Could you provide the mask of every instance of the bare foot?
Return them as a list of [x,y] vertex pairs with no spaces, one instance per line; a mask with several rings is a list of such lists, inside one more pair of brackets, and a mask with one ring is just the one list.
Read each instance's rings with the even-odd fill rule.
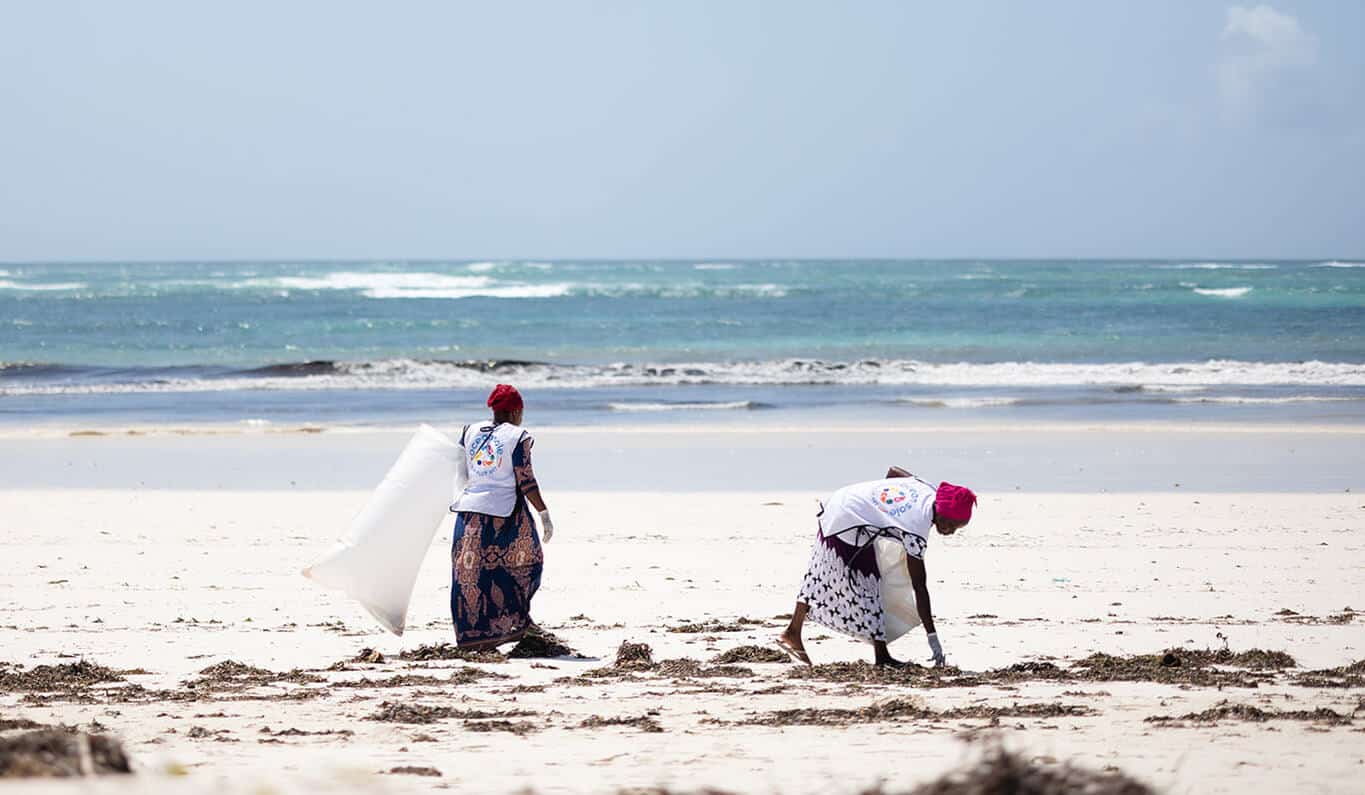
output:
[[776,644],[784,651],[795,661],[810,666],[813,664],[799,640],[793,641],[783,634],[775,639]]
[[875,658],[874,664],[879,667],[885,667],[893,669],[902,669],[908,667],[909,663],[895,659],[889,656]]

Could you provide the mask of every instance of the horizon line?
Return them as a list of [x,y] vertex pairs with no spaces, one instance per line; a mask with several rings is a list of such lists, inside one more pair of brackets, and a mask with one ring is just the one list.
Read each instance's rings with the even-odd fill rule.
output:
[[410,257],[381,256],[377,257],[286,257],[206,258],[194,257],[172,258],[113,258],[0,259],[0,266],[90,265],[259,264],[396,264],[439,263],[443,264],[508,263],[583,263],[626,264],[630,263],[707,264],[786,262],[813,263],[843,262],[848,263],[931,262],[959,263],[976,262],[1217,262],[1240,263],[1271,262],[1301,263],[1306,262],[1365,262],[1365,256],[1333,256],[1257,257],[1197,255],[1165,256],[983,256],[956,255],[952,256],[808,256],[684,257],[674,256],[652,257],[443,257],[430,256]]

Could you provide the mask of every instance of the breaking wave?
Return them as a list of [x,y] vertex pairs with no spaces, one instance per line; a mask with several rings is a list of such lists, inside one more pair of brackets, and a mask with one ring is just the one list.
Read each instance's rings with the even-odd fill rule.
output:
[[1276,397],[1252,396],[1221,396],[1187,397],[1172,398],[1169,402],[1180,403],[1220,404],[1237,405],[1270,405],[1319,402],[1353,402],[1361,399],[1345,396],[1297,395]]
[[896,402],[924,408],[943,408],[958,409],[989,408],[1011,406],[1021,403],[1021,399],[1013,397],[960,397],[958,398],[898,398]]
[[1365,387],[1365,364],[1315,361],[1286,363],[1215,360],[1202,362],[1081,364],[1017,362],[987,363],[932,363],[910,360],[868,360],[849,362],[797,359],[751,362],[659,364],[560,364],[514,360],[440,360],[386,359],[356,362],[321,360],[279,363],[243,369],[203,366],[113,369],[37,363],[0,364],[0,395],[234,391],[239,390],[339,390],[486,389],[495,379],[531,389],[577,389],[693,385],[767,386],[808,385],[972,387],[1012,387],[1101,386],[1115,391],[1176,392],[1223,386]]
[[[225,287],[308,291],[333,290],[357,291],[370,299],[418,299],[422,298],[453,299],[476,297],[511,298],[553,298],[569,294],[571,286],[567,284],[524,284],[496,282],[489,276],[464,276],[425,272],[397,273],[343,271],[317,276],[288,276],[252,279]],[[493,263],[475,263],[481,265],[493,267]]]
[[1225,298],[1240,298],[1245,296],[1251,292],[1254,288],[1247,286],[1242,287],[1220,288],[1193,288],[1193,292],[1200,295]]
[[639,402],[612,402],[607,404],[609,409],[616,412],[635,413],[650,413],[676,411],[718,410],[753,410],[771,407],[767,404],[751,401],[707,402],[703,401],[695,402],[661,402],[641,401]]
[[19,291],[64,291],[86,289],[88,285],[82,282],[44,283],[18,283],[8,280],[0,280],[0,289],[9,289]]
[[1154,267],[1163,270],[1227,270],[1250,271],[1275,270],[1279,268],[1279,265],[1258,263],[1235,263],[1202,262],[1198,263],[1190,263],[1159,265]]

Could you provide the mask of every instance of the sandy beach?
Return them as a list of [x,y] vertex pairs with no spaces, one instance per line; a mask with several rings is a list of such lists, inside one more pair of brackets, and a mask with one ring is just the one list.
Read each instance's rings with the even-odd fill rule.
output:
[[[579,656],[548,659],[450,658],[449,526],[442,527],[421,570],[404,638],[387,635],[357,605],[298,576],[364,503],[369,489],[260,487],[261,470],[288,481],[287,461],[314,456],[328,435],[290,435],[285,458],[259,435],[232,442],[262,451],[260,471],[217,488],[84,487],[26,485],[0,494],[5,577],[0,582],[2,719],[100,728],[122,738],[139,776],[103,778],[100,787],[195,792],[311,791],[323,786],[371,792],[458,788],[483,792],[608,792],[631,787],[792,793],[906,789],[959,766],[996,740],[1038,762],[1121,769],[1164,792],[1350,792],[1363,774],[1365,611],[1365,497],[1320,485],[1330,466],[1305,468],[1285,490],[1107,489],[1104,455],[1077,460],[1098,478],[1090,490],[986,489],[971,527],[952,539],[934,538],[926,558],[940,631],[953,669],[885,675],[863,665],[870,649],[812,624],[806,632],[816,669],[773,661],[771,641],[791,608],[812,540],[814,501],[833,488],[703,488],[674,477],[663,489],[607,490],[554,486],[573,432],[543,434],[541,477],[559,525],[532,615]],[[80,438],[106,458],[138,462],[138,436]],[[215,467],[211,444],[199,456],[154,455],[160,470]],[[891,647],[901,657],[925,661],[923,634],[916,632]],[[19,675],[38,664],[79,665],[43,683]],[[770,431],[757,445],[776,450],[801,446],[790,431]],[[649,661],[616,661],[623,643],[648,644]],[[782,460],[771,453],[751,461],[762,486]],[[382,472],[391,457],[378,442],[364,465]],[[1264,451],[1278,449],[1274,432],[1251,436]],[[54,462],[71,439],[44,440]],[[63,784],[29,781],[20,788],[64,790]],[[999,430],[997,445],[1024,440]],[[1063,451],[1037,444],[1040,458]]]
[[174,3],[0,2],[0,572],[0,795],[284,795],[458,792],[510,795],[1158,795],[1365,792],[1365,47],[1365,3],[930,3],[650,2]]

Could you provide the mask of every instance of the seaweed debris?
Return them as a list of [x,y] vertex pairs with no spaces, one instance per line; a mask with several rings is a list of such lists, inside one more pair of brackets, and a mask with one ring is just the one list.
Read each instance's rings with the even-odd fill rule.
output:
[[1341,612],[1320,617],[1311,615],[1301,614],[1286,608],[1276,612],[1275,616],[1288,623],[1318,625],[1316,624],[1341,625],[1350,623],[1363,614],[1347,605]]
[[[1144,681],[1202,686],[1237,686],[1254,688],[1274,679],[1276,673],[1296,666],[1295,660],[1285,652],[1255,649],[1239,652],[1172,648],[1162,653],[1121,657],[1097,652],[1064,668],[1048,661],[1027,661],[982,672],[967,672],[953,667],[931,668],[910,664],[901,668],[879,667],[863,661],[800,666],[789,672],[789,677],[842,683],[895,684],[926,688],[1008,685],[1032,681]],[[1320,674],[1344,677],[1352,674],[1347,669],[1334,669]]]
[[302,730],[292,727],[276,731],[267,726],[259,730],[260,734],[275,738],[282,737],[327,736],[334,736],[349,737],[354,735],[354,731],[347,729],[331,729],[315,731]]
[[[938,687],[962,674],[957,668],[932,669],[912,664],[899,668],[873,665],[865,661],[828,663],[812,666],[797,666],[787,674],[789,678],[842,683],[875,684],[896,684],[920,687]],[[974,676],[970,684],[978,684]]]
[[762,621],[746,620],[741,620],[730,622],[724,622],[713,619],[695,623],[688,623],[668,628],[666,632],[673,633],[691,634],[739,632],[751,629],[754,624],[762,624]]
[[782,726],[797,725],[846,725],[903,720],[941,720],[1021,718],[1081,717],[1096,714],[1088,706],[1056,702],[1023,704],[1015,703],[1003,707],[980,705],[937,711],[927,707],[917,699],[893,698],[858,708],[799,708],[775,711],[751,717],[741,723],[748,725]]
[[396,766],[387,771],[388,774],[405,775],[414,775],[428,777],[441,777],[443,774],[437,769],[433,767],[423,766]]
[[1304,687],[1323,688],[1358,688],[1365,687],[1365,659],[1335,668],[1314,670],[1305,672],[1293,678],[1293,684]]
[[[230,660],[225,660],[202,669],[198,678],[185,681],[181,684],[190,699],[209,693],[241,691],[259,686],[285,683],[298,684],[311,684],[325,682],[324,678],[296,669],[285,672],[276,672]],[[130,695],[135,695],[130,688]]]
[[997,745],[975,764],[965,769],[949,773],[938,779],[915,788],[908,795],[1154,795],[1154,789],[1117,771],[1098,772],[1071,765],[1043,766],[1003,750]]
[[34,692],[51,692],[68,691],[87,688],[96,684],[126,681],[120,673],[107,667],[82,659],[76,662],[51,665],[38,665],[26,670],[8,665],[0,669],[0,691],[9,692],[25,691]]
[[430,676],[401,674],[385,678],[372,680],[364,677],[353,680],[335,681],[329,684],[333,688],[382,688],[432,686],[448,685],[449,681]]
[[644,643],[634,643],[627,641],[623,641],[617,651],[614,667],[622,669],[630,669],[634,670],[649,669],[654,666],[651,647]]
[[1196,713],[1189,713],[1179,717],[1167,716],[1150,716],[1144,721],[1165,726],[1174,726],[1183,721],[1199,723],[1214,723],[1221,720],[1233,720],[1253,722],[1264,722],[1272,720],[1290,720],[1307,721],[1332,725],[1352,725],[1351,716],[1342,714],[1328,708],[1322,707],[1311,710],[1285,710],[1267,709],[1245,704],[1238,704],[1223,700],[1213,707]]
[[350,661],[358,663],[381,664],[386,662],[385,656],[377,650],[369,647],[365,647]]
[[720,665],[704,666],[697,661],[689,658],[676,658],[662,661],[655,670],[661,675],[679,679],[694,678],[726,677],[731,678],[749,678],[755,675],[751,669],[738,665]]
[[466,720],[463,726],[468,730],[478,732],[506,732],[521,736],[537,731],[541,728],[536,724],[526,721],[494,720]]
[[[1294,664],[1293,658],[1282,652],[1272,652],[1256,649],[1235,654],[1227,650],[1203,651],[1174,648],[1163,653],[1120,657],[1098,652],[1075,663],[1069,671],[1071,677],[1086,681],[1143,681],[1200,686],[1233,686],[1254,688],[1273,679],[1274,671]],[[1241,669],[1226,671],[1209,667],[1214,664]]]
[[513,659],[536,659],[570,657],[582,657],[558,637],[544,629],[533,624],[526,631],[522,638],[510,651],[507,656]]
[[[618,651],[618,664],[590,669],[575,677],[567,677],[556,680],[557,683],[577,684],[581,685],[594,684],[602,680],[625,680],[638,679],[638,674],[651,673],[676,679],[719,677],[746,678],[754,676],[753,670],[739,665],[716,665],[706,666],[694,659],[688,658],[667,659],[657,663],[649,662],[641,654],[648,652],[648,646],[644,644],[623,644],[624,656]],[[644,652],[636,648],[625,647],[644,647]]]
[[411,724],[428,724],[447,719],[462,719],[468,721],[530,717],[535,716],[534,712],[527,710],[506,710],[492,711],[473,709],[462,709],[444,706],[426,706],[418,704],[385,701],[381,703],[379,710],[366,719],[381,722]]
[[435,644],[422,645],[414,649],[406,650],[399,654],[399,659],[410,661],[457,660],[478,663],[505,663],[507,658],[495,650],[477,650],[461,649],[448,641]]
[[129,761],[120,742],[111,736],[52,728],[46,728],[10,737],[0,737],[0,778],[53,777],[72,777],[88,775],[123,774],[131,773]]
[[629,726],[638,728],[645,733],[661,733],[665,730],[653,717],[646,715],[635,717],[605,717],[594,715],[582,721],[579,725],[580,728],[595,728],[617,726]]
[[786,664],[790,663],[789,655],[785,652],[774,647],[753,645],[744,645],[725,651],[713,658],[711,662],[717,664],[750,663],[777,663]]

